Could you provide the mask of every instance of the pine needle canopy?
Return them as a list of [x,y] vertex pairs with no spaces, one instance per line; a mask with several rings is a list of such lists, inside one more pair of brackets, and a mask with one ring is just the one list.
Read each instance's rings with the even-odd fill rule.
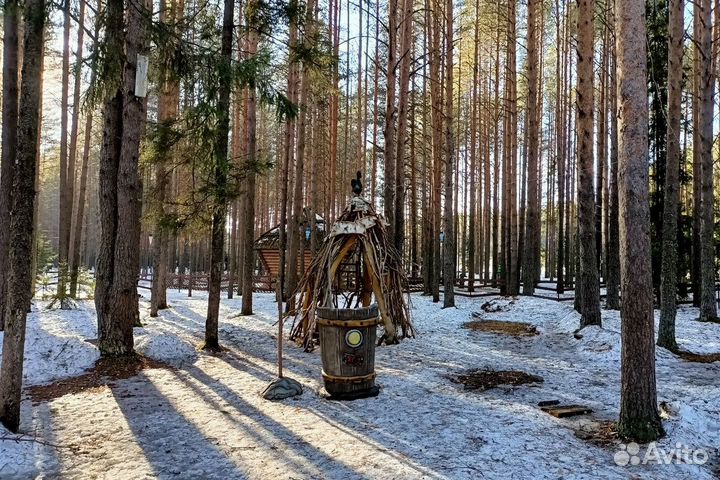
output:
[[295,309],[289,313],[296,317],[291,332],[291,338],[304,345],[307,351],[314,349],[317,327],[315,315],[317,307],[351,308],[368,307],[373,300],[377,303],[384,331],[378,343],[397,344],[400,338],[414,337],[414,329],[410,317],[409,298],[406,294],[408,282],[402,266],[401,256],[388,237],[385,220],[376,213],[370,204],[360,196],[354,196],[342,214],[332,226],[320,249],[293,294]]

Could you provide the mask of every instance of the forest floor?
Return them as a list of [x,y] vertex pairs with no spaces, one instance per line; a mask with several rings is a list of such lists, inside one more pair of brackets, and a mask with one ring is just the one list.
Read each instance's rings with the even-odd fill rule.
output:
[[[227,351],[216,356],[195,350],[203,337],[206,297],[197,292],[193,298],[174,292],[168,296],[172,307],[155,320],[148,317],[149,302],[141,301],[144,328],[135,329],[137,351],[170,367],[154,368],[154,362],[104,387],[68,389],[68,394],[53,399],[25,396],[21,437],[0,430],[0,478],[123,478],[384,479],[415,478],[582,478],[711,479],[720,473],[720,363],[691,363],[659,348],[657,352],[658,399],[661,403],[667,436],[653,446],[625,447],[614,435],[611,422],[618,417],[620,388],[619,312],[603,311],[603,328],[590,327],[574,335],[580,319],[569,304],[535,298],[457,298],[458,308],[442,310],[426,297],[412,294],[412,312],[419,336],[377,350],[376,364],[381,393],[375,398],[347,402],[329,401],[322,394],[319,351],[308,353],[288,342],[285,348],[285,374],[303,383],[303,396],[279,402],[264,401],[259,394],[275,375],[276,308],[272,294],[255,295],[255,316],[239,316],[240,300],[222,300],[220,338]],[[92,342],[97,336],[93,302],[85,301],[74,311],[47,310],[41,301],[28,319],[25,385],[33,386],[77,376],[95,363],[99,356]],[[681,348],[697,353],[720,353],[720,325],[697,323],[697,309],[681,308],[676,331]],[[471,369],[514,370],[543,378],[543,382],[470,390],[455,381]],[[467,321],[526,322],[536,327],[517,336],[463,327]],[[593,414],[559,419],[541,411],[537,403],[549,400],[590,407]],[[677,446],[693,451],[681,460]],[[648,460],[648,454],[660,454],[660,461]]]

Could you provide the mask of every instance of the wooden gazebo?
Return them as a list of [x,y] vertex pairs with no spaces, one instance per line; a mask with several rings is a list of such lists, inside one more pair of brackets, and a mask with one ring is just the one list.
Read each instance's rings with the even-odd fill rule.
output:
[[[258,237],[255,242],[254,247],[260,261],[260,273],[259,277],[262,281],[255,283],[267,283],[267,290],[273,290],[272,286],[278,277],[279,271],[279,226],[275,226]],[[298,260],[299,276],[303,275],[304,271],[308,269],[312,261],[312,252],[310,246],[310,240],[303,234],[303,256]],[[315,233],[318,239],[318,246],[325,239],[325,220],[320,216],[315,214]],[[309,209],[304,209],[303,228],[310,228],[310,223],[308,219],[309,215]]]

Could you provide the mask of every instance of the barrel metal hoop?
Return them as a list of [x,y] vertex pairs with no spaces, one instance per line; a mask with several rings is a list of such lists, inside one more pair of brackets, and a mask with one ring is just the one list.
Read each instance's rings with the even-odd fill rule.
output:
[[323,379],[334,383],[355,384],[363,383],[365,382],[374,380],[377,377],[375,372],[362,376],[345,377],[341,377],[330,375],[323,370],[322,373]]
[[347,327],[351,328],[366,327],[374,326],[379,324],[379,319],[375,318],[363,320],[339,320],[331,319],[317,318],[317,325],[336,327]]

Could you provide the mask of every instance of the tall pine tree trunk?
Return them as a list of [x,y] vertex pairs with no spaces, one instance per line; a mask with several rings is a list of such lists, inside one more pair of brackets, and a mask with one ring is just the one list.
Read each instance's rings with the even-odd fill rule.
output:
[[578,131],[578,198],[579,260],[580,264],[579,281],[575,291],[580,298],[581,327],[601,324],[599,293],[599,274],[597,266],[595,228],[595,206],[593,184],[593,110],[594,104],[593,75],[594,29],[594,0],[579,0],[577,13],[578,43],[577,47],[578,69],[577,103]]
[[[10,222],[10,212],[12,204],[12,193],[14,167],[17,151],[18,97],[18,70],[19,66],[18,37],[18,25],[20,18],[20,7],[17,0],[5,0],[3,10],[4,19],[3,64],[2,135],[2,156],[0,160],[0,224],[8,226]],[[0,228],[0,331],[4,330],[4,326],[7,285],[9,273],[9,267],[8,263],[10,243],[10,230],[6,228]]]
[[675,331],[678,249],[679,177],[681,156],[680,141],[681,115],[683,41],[684,37],[684,0],[671,0],[669,8],[669,31],[668,76],[667,82],[668,88],[667,155],[665,173],[665,183],[662,240],[661,311],[658,335],[658,345],[673,351],[678,349],[675,337]]
[[140,141],[143,134],[147,111],[147,98],[135,96],[137,57],[147,52],[147,33],[150,15],[147,4],[133,4],[127,11],[125,34],[123,28],[124,6],[122,0],[110,0],[106,10],[106,49],[111,52],[125,51],[124,61],[119,58],[110,63],[108,71],[111,75],[122,75],[122,84],[105,104],[103,142],[101,153],[100,179],[101,243],[97,266],[95,300],[98,317],[99,347],[102,355],[130,355],[133,351],[133,326],[139,323],[137,286],[139,257],[142,184],[138,171]]
[[410,69],[412,61],[411,49],[412,43],[413,17],[413,0],[401,0],[402,13],[400,45],[399,53],[400,57],[399,98],[399,103],[396,144],[397,150],[395,157],[395,207],[394,218],[396,224],[394,230],[395,234],[394,239],[396,249],[402,254],[405,241],[405,213],[404,209],[405,201],[405,158],[408,118],[409,114],[409,103]]
[[[75,73],[73,92],[73,112],[71,120],[70,141],[68,152],[68,191],[67,196],[70,201],[70,205],[63,207],[73,211],[75,186],[75,169],[79,128],[80,110],[81,79],[85,24],[85,0],[79,0],[80,6],[78,16],[78,26]],[[68,222],[68,237],[70,241],[68,248],[68,262],[70,270],[69,296],[73,298],[77,297],[77,284],[79,267],[77,263],[75,244],[73,233],[76,229],[72,229],[72,215]],[[76,223],[82,221],[81,217],[75,220]]]
[[0,375],[0,422],[12,432],[17,432],[19,428],[24,356],[26,317],[31,305],[33,233],[33,215],[38,154],[37,146],[40,120],[39,112],[42,99],[41,85],[42,59],[44,52],[44,36],[47,12],[44,0],[26,0],[24,6],[25,28],[24,55],[17,135],[17,154],[14,164],[10,230],[9,269],[7,300],[5,307],[5,327]]
[[528,135],[527,174],[527,213],[524,252],[523,279],[523,294],[528,295],[534,294],[535,288],[536,264],[539,260],[539,244],[535,242],[540,225],[540,212],[538,202],[538,169],[539,153],[538,103],[538,47],[537,42],[538,32],[537,26],[540,0],[530,0],[528,7],[528,111],[528,117],[527,124],[529,128]]
[[[166,169],[166,164],[172,159],[172,147],[164,141],[168,135],[165,131],[171,129],[176,118],[179,101],[179,82],[170,76],[162,80],[158,102],[158,122],[162,131],[160,143],[159,158],[155,158],[155,186],[153,200],[156,205],[154,231],[155,229],[154,242],[152,247],[153,277],[150,316],[155,318],[158,314],[158,310],[167,309],[167,276],[169,265],[170,232],[166,221],[166,209],[165,205],[171,185],[172,173]],[[177,24],[183,15],[183,0],[171,0],[167,2],[163,0],[161,4],[160,21],[172,26]]]
[[606,307],[612,310],[620,310],[620,202],[618,190],[618,130],[617,111],[617,75],[615,67],[616,61],[613,61],[610,77],[612,96],[611,104],[613,113],[610,122],[610,168],[609,183],[610,197],[608,221],[608,260],[606,289],[607,295],[605,302]]
[[[246,97],[247,130],[246,153],[246,163],[245,172],[247,176],[246,185],[247,192],[244,205],[245,209],[243,217],[243,242],[242,281],[242,314],[249,315],[253,313],[253,302],[252,297],[255,260],[254,242],[256,177],[255,173],[257,152],[257,146],[256,131],[257,127],[256,116],[256,92],[254,83],[247,88]],[[247,24],[250,28],[248,35],[248,54],[250,58],[257,53],[258,34],[254,27],[258,22],[253,18],[247,18]],[[248,3],[248,12],[256,12],[257,6],[254,0]]]
[[445,49],[446,77],[445,91],[446,95],[445,104],[445,154],[446,158],[445,185],[445,199],[443,217],[443,223],[445,235],[444,256],[444,289],[443,304],[444,308],[455,306],[454,289],[456,270],[456,251],[455,218],[453,203],[455,185],[454,181],[455,167],[455,158],[453,122],[453,73],[454,67],[453,4],[453,0],[447,0],[445,10]]
[[384,187],[383,191],[385,219],[388,223],[388,234],[390,238],[394,238],[396,227],[395,210],[396,188],[396,161],[401,161],[396,158],[397,153],[395,140],[396,130],[396,113],[397,109],[395,104],[397,75],[397,34],[398,0],[388,0],[388,57],[387,62],[385,123],[383,131],[384,143]]
[[561,33],[561,23],[560,0],[555,0],[556,20],[556,42],[558,50],[556,57],[556,140],[557,185],[558,193],[558,231],[557,254],[557,294],[563,294],[565,289],[565,236],[565,179],[566,175],[565,170],[566,163],[565,154],[565,141],[564,128],[565,118],[563,85],[565,80],[564,75],[565,68],[564,61],[565,47]]
[[58,261],[59,265],[57,295],[61,308],[66,308],[65,301],[67,293],[68,277],[69,249],[72,207],[71,183],[73,182],[68,170],[69,159],[68,150],[68,119],[69,101],[70,47],[69,43],[70,31],[70,0],[64,0],[63,9],[63,42],[61,86],[61,113],[60,141],[59,208],[59,240]]
[[[283,234],[282,230],[287,229],[284,233],[287,243],[287,265],[281,263],[280,268],[284,268],[287,280],[285,286],[287,295],[291,295],[295,289],[298,281],[299,240],[298,233],[300,220],[298,212],[302,213],[302,204],[297,212],[293,204],[295,197],[293,188],[289,186],[289,195],[287,199],[287,207],[283,207],[289,210],[289,220],[286,225],[281,222],[281,234]],[[289,184],[294,184],[290,172],[295,162],[296,146],[297,122],[293,116],[285,124],[284,163],[288,164],[288,174],[285,180]],[[288,98],[294,102],[298,101],[299,66],[298,61],[290,55],[288,70]],[[299,12],[297,0],[290,0],[290,9],[294,12],[290,18],[289,43],[291,51],[297,47],[298,35]]]
[[701,48],[701,32],[702,0],[693,2],[693,37],[694,41],[693,64],[693,85],[692,105],[693,137],[692,142],[693,150],[692,154],[693,162],[693,237],[692,260],[692,278],[693,306],[700,307],[702,294],[702,276],[701,272],[702,250],[702,180],[702,165],[703,159],[701,133],[701,93],[702,89],[701,82],[703,63]]
[[647,98],[645,2],[641,0],[616,0],[617,32],[616,38],[620,124],[619,133],[619,177],[621,268],[622,289],[621,326],[621,400],[618,430],[621,435],[644,443],[654,440],[664,434],[657,408],[655,366],[653,297],[651,261],[648,165],[648,102]]
[[442,216],[441,209],[441,195],[443,144],[442,136],[443,120],[441,70],[441,41],[442,29],[440,0],[432,0],[431,25],[428,30],[431,34],[430,45],[430,84],[431,96],[433,168],[432,185],[432,234],[431,238],[433,262],[432,283],[431,289],[434,302],[439,302],[439,289],[442,266],[440,237],[442,228],[441,223]]
[[700,72],[699,120],[701,152],[700,213],[701,223],[700,228],[700,321],[711,321],[717,319],[717,310],[715,298],[715,261],[713,173],[713,124],[714,96],[714,75],[712,70],[715,63],[712,57],[712,0],[701,0],[701,6],[699,50],[701,67]]
[[221,49],[218,70],[219,86],[216,113],[218,117],[213,148],[214,176],[213,182],[215,193],[213,197],[213,208],[211,230],[210,271],[209,289],[204,348],[208,350],[219,350],[218,326],[219,322],[219,307],[221,295],[221,284],[224,262],[224,251],[227,204],[228,139],[230,120],[230,98],[232,81],[230,77],[232,54],[234,8],[235,4],[234,0],[225,0],[223,17],[221,41]]

